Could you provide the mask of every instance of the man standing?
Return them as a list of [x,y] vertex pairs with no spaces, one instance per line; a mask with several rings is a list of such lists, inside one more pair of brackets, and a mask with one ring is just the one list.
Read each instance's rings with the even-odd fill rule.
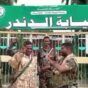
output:
[[[54,75],[53,78],[54,85],[53,83],[53,88],[74,88],[72,87],[77,88],[77,64],[75,58],[75,56],[72,51],[72,44],[68,42],[69,43],[63,43],[61,47],[61,51],[62,55],[64,58],[65,59],[60,59],[60,61],[59,62],[53,61],[50,57],[50,55],[48,55],[48,59],[52,66],[57,69],[58,72],[57,77],[57,79],[56,77],[54,81]],[[56,81],[57,80],[59,81]]]
[[[55,60],[55,52],[54,47],[53,49],[51,45],[50,38],[47,36],[45,36],[43,40],[43,47],[39,50],[38,55],[38,62],[39,68],[38,66],[39,74],[40,88],[52,88],[51,79],[52,75],[53,75],[52,71],[52,67],[50,65],[49,61],[47,57],[48,54],[50,54],[52,59]],[[51,51],[52,51],[52,52],[51,53]]]
[[9,62],[9,63],[11,66],[15,71],[16,72],[15,77],[12,81],[12,83],[10,87],[8,88],[39,88],[38,83],[37,68],[37,57],[34,57],[32,50],[32,43],[29,41],[25,41],[21,50],[14,55]]

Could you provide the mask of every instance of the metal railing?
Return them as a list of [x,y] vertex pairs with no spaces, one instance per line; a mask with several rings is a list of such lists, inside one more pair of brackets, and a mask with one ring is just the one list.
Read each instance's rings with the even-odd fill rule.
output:
[[[40,47],[42,47],[43,43],[42,41],[44,36],[46,36],[44,35],[50,36],[51,42],[53,46],[54,46],[57,51],[58,52],[59,52],[61,48],[61,44],[65,42],[69,42],[68,41],[72,42],[74,46],[73,45],[73,50],[77,57],[79,57],[79,59],[77,59],[79,63],[79,73],[78,78],[79,86],[81,86],[81,88],[85,88],[88,87],[88,82],[87,84],[88,80],[88,57],[87,59],[88,55],[88,32],[56,32],[58,33],[48,32],[43,33],[41,32],[14,32],[10,31],[12,32],[8,31],[10,32],[6,31],[8,32],[4,31],[0,31],[0,55],[5,55],[7,54],[6,50],[10,45],[10,43],[15,40],[16,40],[15,48],[16,47],[18,49],[20,49],[22,45],[25,40],[29,40],[33,42],[33,49],[36,56],[38,50],[39,50]],[[2,74],[3,72],[2,80],[3,78],[2,83],[4,84],[8,84],[9,82],[9,75],[11,74],[11,70],[12,71],[10,66],[8,65],[7,58],[4,59],[6,60],[2,59]]]
[[60,32],[56,33],[52,32],[51,33],[49,32],[45,33],[37,32],[8,32],[8,31],[6,32],[0,31],[0,53],[1,55],[5,55],[6,53],[6,49],[10,46],[11,42],[15,41],[16,43],[15,42],[15,47],[16,49],[20,49],[22,45],[22,44],[25,40],[29,40],[33,42],[33,49],[36,55],[36,51],[41,47],[43,43],[42,42],[44,36],[46,35],[50,36],[52,44],[56,49],[58,52],[60,49],[61,44],[68,41],[72,42],[74,46],[73,45],[74,52],[77,56],[81,56],[85,57],[88,56],[88,32]]

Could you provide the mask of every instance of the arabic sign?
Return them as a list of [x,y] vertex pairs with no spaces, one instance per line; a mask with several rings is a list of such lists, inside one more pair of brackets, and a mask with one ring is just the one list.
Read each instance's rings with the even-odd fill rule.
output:
[[13,29],[58,29],[62,28],[60,29],[69,28],[79,28],[88,27],[88,5],[70,5],[66,6],[33,6],[35,7],[31,6],[0,6],[0,28]]

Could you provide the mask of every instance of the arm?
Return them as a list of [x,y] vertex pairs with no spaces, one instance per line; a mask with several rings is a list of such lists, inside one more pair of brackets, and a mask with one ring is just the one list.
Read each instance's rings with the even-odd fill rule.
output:
[[9,63],[13,69],[16,69],[14,70],[18,69],[18,66],[20,61],[20,57],[19,53],[16,53],[9,61]]
[[72,61],[68,60],[63,61],[63,62],[64,63],[60,64],[55,61],[51,60],[51,58],[49,56],[48,58],[52,66],[53,65],[59,72],[63,72],[71,70],[74,66],[75,65],[73,59]]
[[41,71],[43,71],[43,72],[50,69],[50,65],[48,65],[43,67],[42,66]]

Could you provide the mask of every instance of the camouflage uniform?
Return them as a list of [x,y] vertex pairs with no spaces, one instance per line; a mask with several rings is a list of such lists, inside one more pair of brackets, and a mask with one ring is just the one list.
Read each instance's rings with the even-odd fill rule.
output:
[[[18,77],[17,77],[16,81],[9,86],[9,88],[39,88],[39,82],[38,84],[39,80],[37,74],[37,57],[34,56],[30,57],[24,54],[25,53],[17,52],[11,59],[9,62],[9,64],[13,67],[11,68],[15,69],[16,73],[15,76],[17,73],[17,76],[20,72],[21,70],[22,72],[22,68],[23,70],[28,63],[29,62],[31,61],[31,63],[29,65],[22,74]],[[31,60],[32,58],[32,61]]]
[[[52,67],[52,65],[51,68],[43,72],[44,71],[39,72],[39,78],[40,84],[40,88],[52,88],[52,84],[49,82],[51,82],[51,78],[53,74],[52,69],[51,71]],[[50,50],[50,48],[47,50],[45,51],[42,47],[42,50],[41,48],[38,54],[38,62],[40,69],[45,66],[48,65],[50,65],[50,64],[47,58],[46,57],[47,53],[48,54]],[[56,59],[55,58],[56,53],[54,49],[50,54],[51,54],[52,59]]]
[[72,54],[68,55],[66,58],[60,59],[58,63],[61,64],[64,62],[64,64],[65,62],[68,67],[69,65],[69,71],[63,72],[61,73],[58,71],[57,75],[56,72],[52,78],[52,83],[53,87],[51,88],[72,88],[73,85],[75,87],[73,88],[78,88],[76,87],[77,85],[77,81],[76,83],[77,79],[77,64],[75,58],[76,57]]

